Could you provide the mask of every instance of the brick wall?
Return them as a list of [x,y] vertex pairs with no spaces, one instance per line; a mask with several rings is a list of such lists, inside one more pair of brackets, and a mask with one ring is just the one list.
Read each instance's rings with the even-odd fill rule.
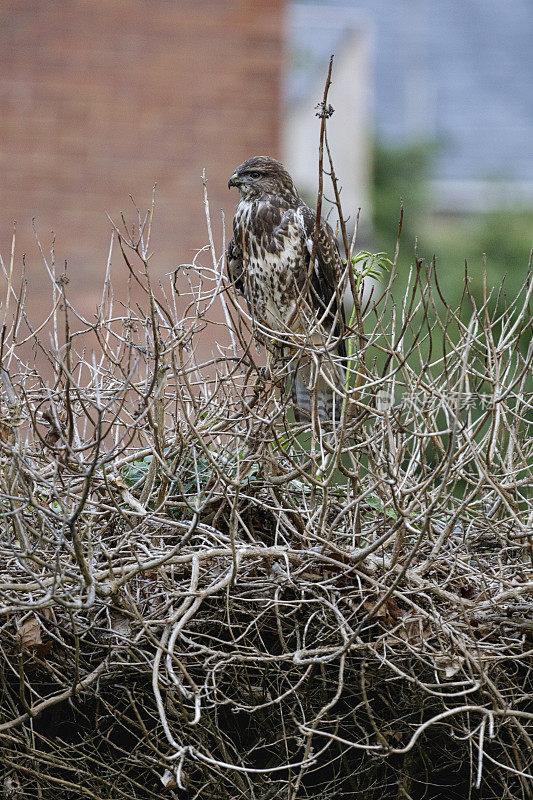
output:
[[191,259],[193,250],[206,244],[201,178],[202,167],[206,169],[216,232],[220,240],[220,208],[231,218],[236,198],[226,187],[234,166],[253,154],[279,155],[279,110],[284,0],[45,0],[3,0],[0,6],[0,254],[8,258],[13,219],[17,221],[17,262],[26,251],[32,306],[39,306],[47,282],[30,227],[34,216],[44,244],[49,245],[52,228],[56,235],[56,260],[60,264],[68,258],[71,288],[88,313],[98,295],[108,250],[110,229],[104,211],[115,217],[123,210],[131,217],[129,193],[143,209],[148,207],[154,182],[158,183],[152,271],[160,275]]

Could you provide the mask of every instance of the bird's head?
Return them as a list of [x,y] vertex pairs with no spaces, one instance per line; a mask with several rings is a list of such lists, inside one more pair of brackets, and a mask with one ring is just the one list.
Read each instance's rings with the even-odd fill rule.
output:
[[267,156],[257,156],[249,159],[236,168],[228,183],[228,188],[237,187],[243,199],[251,200],[256,199],[266,194],[272,194],[294,198],[298,196],[291,177],[280,162]]

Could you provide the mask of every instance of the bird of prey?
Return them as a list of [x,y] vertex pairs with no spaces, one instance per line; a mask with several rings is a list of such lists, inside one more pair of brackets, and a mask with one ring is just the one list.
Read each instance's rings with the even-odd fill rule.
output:
[[[344,339],[343,292],[342,282],[344,267],[333,231],[326,221],[321,220],[315,247],[314,240],[316,214],[300,197],[289,174],[280,162],[267,156],[255,156],[238,166],[229,181],[228,188],[237,187],[240,195],[233,222],[233,235],[227,250],[228,273],[237,290],[244,295],[257,334],[261,340],[277,348],[287,357],[295,416],[298,421],[313,419],[323,422],[338,420],[341,414],[344,388],[343,360],[346,356]],[[311,258],[315,248],[315,264],[311,267]]]

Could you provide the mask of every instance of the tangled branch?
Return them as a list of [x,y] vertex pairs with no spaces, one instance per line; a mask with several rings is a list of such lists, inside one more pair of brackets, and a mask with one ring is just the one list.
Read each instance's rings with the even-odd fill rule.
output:
[[[461,308],[451,308],[441,293],[435,268],[415,261],[405,295],[395,298],[395,275],[368,299],[359,293],[360,325],[356,331],[346,397],[357,409],[337,426],[295,422],[288,397],[281,392],[289,367],[281,357],[265,366],[250,334],[251,321],[228,283],[212,237],[206,196],[210,243],[178,276],[190,286],[177,298],[172,285],[153,288],[148,259],[152,214],[138,216],[136,233],[117,225],[113,234],[129,277],[145,299],[116,310],[110,259],[96,319],[88,320],[69,302],[67,282],[45,257],[51,280],[51,345],[30,320],[7,267],[1,354],[0,491],[2,536],[0,544],[1,684],[0,746],[4,796],[120,798],[201,797],[234,798],[429,797],[432,785],[449,785],[450,797],[477,787],[485,797],[530,798],[533,767],[532,643],[531,378],[531,281],[512,299],[488,291],[480,303],[471,294],[466,276]],[[323,357],[309,336],[287,336],[291,348]],[[219,343],[213,356],[201,357],[201,336]],[[36,365],[26,356],[30,345],[38,355]]]

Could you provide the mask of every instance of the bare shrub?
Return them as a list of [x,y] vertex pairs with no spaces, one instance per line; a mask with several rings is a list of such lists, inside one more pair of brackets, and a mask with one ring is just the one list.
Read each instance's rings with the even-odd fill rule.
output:
[[[471,296],[466,274],[461,308],[450,308],[440,293],[435,267],[415,260],[406,295],[394,298],[394,272],[365,299],[360,295],[346,408],[339,426],[295,423],[283,387],[288,363],[272,353],[265,367],[250,331],[251,322],[224,275],[222,256],[211,243],[183,273],[191,291],[176,298],[173,286],[153,288],[148,266],[151,213],[133,234],[115,228],[114,241],[145,300],[125,307],[115,305],[110,264],[96,319],[77,312],[69,301],[66,282],[48,263],[52,290],[51,336],[32,328],[9,267],[4,269],[6,285],[1,348],[0,497],[2,516],[0,599],[1,629],[0,746],[4,797],[75,798],[313,798],[530,797],[533,765],[532,624],[531,399],[531,284],[529,276],[517,298],[487,291],[481,305]],[[310,338],[286,342],[294,354],[305,348],[319,363],[322,356]],[[198,355],[201,337],[226,343],[208,360]],[[37,352],[37,366],[22,355],[30,344]],[[42,379],[46,363],[54,378]]]

